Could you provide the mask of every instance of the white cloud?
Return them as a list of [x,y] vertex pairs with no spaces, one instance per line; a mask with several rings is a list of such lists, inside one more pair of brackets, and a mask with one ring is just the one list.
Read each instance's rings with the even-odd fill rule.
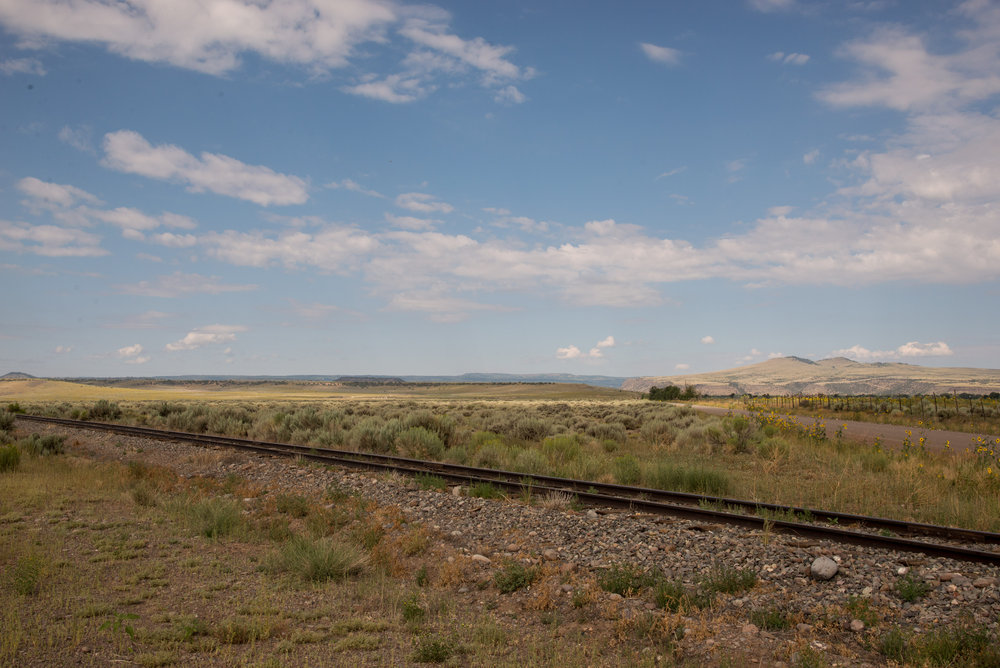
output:
[[654,180],[658,180],[676,175],[684,172],[688,169],[686,165],[677,167],[662,173],[657,176]]
[[681,55],[680,51],[676,49],[647,43],[640,43],[640,47],[646,57],[655,62],[672,66],[679,64]]
[[700,339],[701,344],[709,345],[715,343],[715,340],[713,336],[707,335]]
[[584,355],[576,345],[571,345],[564,348],[558,348],[556,354],[557,359],[575,359]]
[[804,65],[810,60],[810,56],[806,54],[796,53],[786,53],[778,51],[768,55],[767,58],[772,61],[788,65],[795,65],[799,66]]
[[802,159],[804,164],[809,165],[814,164],[820,153],[818,149],[813,149],[803,155]]
[[0,72],[6,75],[23,74],[29,74],[39,76],[45,76],[47,73],[43,64],[38,60],[34,58],[18,58],[16,59],[8,59],[0,61]]
[[785,205],[783,206],[776,206],[768,208],[768,215],[774,217],[784,217],[789,215],[794,209],[794,207]]
[[49,257],[95,257],[107,255],[108,251],[100,247],[100,236],[75,229],[68,229],[51,225],[36,225],[0,220],[0,250],[21,253],[29,253]]
[[499,103],[516,104],[520,104],[526,101],[527,97],[514,85],[508,85],[499,89],[498,89],[494,95],[494,100]]
[[454,207],[447,203],[436,200],[433,195],[422,193],[411,192],[402,194],[396,197],[395,202],[397,206],[413,211],[421,213],[449,213],[453,211]]
[[57,354],[68,354],[73,350],[74,346],[67,346],[59,345],[53,350]]
[[246,327],[242,326],[224,325],[217,324],[203,327],[190,331],[187,335],[178,341],[166,345],[165,349],[172,352],[197,349],[205,346],[231,342],[236,340],[236,333],[246,331]]
[[69,185],[64,185],[42,181],[34,177],[26,177],[17,182],[18,189],[30,197],[37,203],[62,207],[69,207],[82,202],[96,205],[102,203],[97,197],[79,188]]
[[929,343],[921,343],[913,341],[900,345],[897,349],[898,354],[902,357],[943,356],[951,356],[953,353],[948,344],[942,341]]
[[686,370],[690,369],[690,365],[686,363],[679,363],[675,365],[675,369],[678,370]]
[[424,97],[432,91],[433,87],[428,86],[423,80],[415,77],[395,74],[397,75],[388,75],[381,79],[373,75],[364,77],[360,83],[342,87],[342,91],[353,94],[395,104],[409,103]]
[[870,350],[857,344],[849,348],[832,351],[831,356],[841,356],[860,361],[883,359],[896,359],[906,357],[951,356],[953,352],[948,344],[942,341],[927,343],[912,341],[903,344],[892,350]]
[[785,10],[790,9],[795,6],[795,0],[747,0],[750,7],[758,11],[767,13],[768,12]]
[[124,360],[126,364],[143,364],[150,361],[151,357],[142,355],[143,347],[141,344],[133,344],[135,345],[128,346],[118,349],[117,355]]
[[179,271],[172,274],[161,276],[154,281],[141,281],[136,284],[122,284],[115,286],[119,293],[123,294],[152,297],[171,298],[179,297],[190,294],[220,294],[224,293],[248,291],[257,289],[256,285],[222,283],[218,277],[195,274],[186,274]]
[[180,235],[168,232],[152,235],[149,239],[153,242],[165,246],[175,248],[188,248],[197,245],[197,239],[194,235],[188,234]]
[[167,2],[110,3],[99,0],[34,0],[28,3],[0,2],[0,22],[30,45],[45,39],[87,42],[103,45],[110,51],[136,60],[165,63],[219,76],[240,67],[240,54],[251,52],[270,60],[306,66],[316,72],[345,66],[355,47],[363,42],[382,41],[387,26],[396,19],[396,7],[384,2],[361,0],[326,2],[318,0],[286,0],[282,2],[235,2],[231,0],[171,0]]
[[191,192],[211,192],[250,201],[262,206],[300,204],[308,200],[307,185],[304,179],[275,172],[268,167],[249,165],[229,156],[203,152],[198,158],[176,146],[168,144],[154,146],[138,133],[127,129],[104,135],[105,165],[114,169],[155,179],[185,183]]
[[258,232],[245,233],[231,230],[206,235],[200,238],[209,255],[221,260],[242,266],[264,267],[279,263],[289,267],[298,266],[309,266],[334,273],[344,273],[357,267],[360,261],[367,257],[379,247],[379,243],[373,235],[352,227],[326,225],[314,233],[297,230],[285,230],[273,238]]
[[360,193],[371,197],[380,198],[385,198],[385,196],[377,191],[365,188],[356,182],[350,179],[344,179],[340,181],[328,183],[325,187],[333,189],[342,189]]
[[386,221],[399,228],[410,230],[431,230],[437,225],[442,223],[443,221],[436,219],[427,219],[408,216],[396,216],[386,211],[385,216]]
[[564,348],[558,348],[556,352],[557,359],[574,359],[583,358],[598,359],[604,356],[603,349],[614,347],[615,343],[614,337],[610,335],[599,342],[586,353],[582,352],[576,345],[570,345]]
[[76,128],[68,126],[63,126],[58,133],[58,138],[63,142],[83,152],[92,153],[96,152],[93,141],[93,130],[88,126],[80,126]]

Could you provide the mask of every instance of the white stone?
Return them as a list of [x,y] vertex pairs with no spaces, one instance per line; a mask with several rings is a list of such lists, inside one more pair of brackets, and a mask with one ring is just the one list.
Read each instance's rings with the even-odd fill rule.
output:
[[837,574],[839,567],[835,561],[825,556],[820,556],[815,559],[811,566],[811,573],[814,578],[821,580],[828,580],[832,578]]

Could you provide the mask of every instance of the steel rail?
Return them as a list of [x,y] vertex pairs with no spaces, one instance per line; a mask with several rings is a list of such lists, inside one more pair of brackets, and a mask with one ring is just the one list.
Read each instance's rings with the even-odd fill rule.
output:
[[884,549],[921,553],[1000,566],[1000,553],[947,544],[930,543],[896,536],[880,535],[833,526],[783,520],[731,511],[737,509],[812,517],[816,520],[848,524],[903,533],[927,535],[965,543],[1000,543],[1000,534],[988,532],[837,512],[703,495],[474,467],[374,453],[346,451],[223,436],[164,430],[127,425],[18,414],[17,419],[159,439],[192,442],[206,445],[239,448],[267,454],[297,457],[321,463],[368,469],[391,470],[410,475],[433,474],[450,481],[470,484],[489,483],[513,492],[572,493],[581,502],[675,516],[700,521],[730,524],[755,529],[780,531],[809,537]]

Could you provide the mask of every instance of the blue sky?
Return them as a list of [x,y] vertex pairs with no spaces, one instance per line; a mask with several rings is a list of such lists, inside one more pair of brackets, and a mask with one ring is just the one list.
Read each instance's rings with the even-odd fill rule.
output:
[[50,376],[189,374],[560,372],[632,376],[711,371],[788,355],[1000,368],[1000,2],[751,0],[726,2],[522,2],[409,4],[368,0],[76,0],[0,0],[0,368]]

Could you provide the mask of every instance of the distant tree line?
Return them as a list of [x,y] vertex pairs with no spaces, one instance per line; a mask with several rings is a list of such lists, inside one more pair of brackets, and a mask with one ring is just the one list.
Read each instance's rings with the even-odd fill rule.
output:
[[669,385],[663,388],[651,387],[647,396],[649,400],[659,401],[688,400],[696,398],[698,396],[694,387],[690,385],[685,386],[683,390],[678,386],[674,385]]

